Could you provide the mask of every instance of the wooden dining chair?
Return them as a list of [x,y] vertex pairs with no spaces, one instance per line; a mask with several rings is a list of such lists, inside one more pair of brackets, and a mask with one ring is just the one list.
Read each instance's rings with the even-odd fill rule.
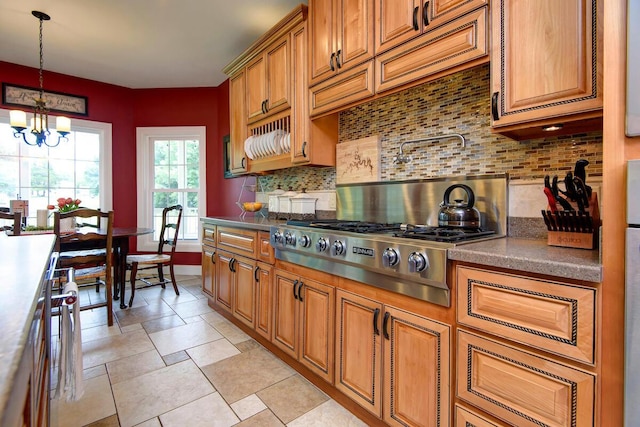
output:
[[[126,259],[126,264],[127,268],[130,272],[131,294],[129,302],[129,306],[131,306],[135,295],[136,285],[136,281],[141,281],[147,285],[142,287],[161,285],[163,289],[167,283],[172,283],[176,295],[180,295],[177,285],[174,272],[174,256],[176,249],[183,208],[180,204],[173,206],[164,208],[162,214],[162,225],[158,240],[159,240],[157,252],[153,254],[136,254],[128,255]],[[142,270],[148,270],[153,268],[157,274],[139,278],[137,273]],[[165,280],[163,268],[169,266],[171,280]],[[164,250],[167,245],[170,249],[168,251]]]
[[5,226],[0,227],[0,231],[7,231],[11,230],[13,236],[17,236],[21,234],[21,212],[10,213],[0,212],[0,220],[4,220],[13,221],[13,224],[10,226],[5,225]]
[[[112,295],[113,279],[113,255],[112,251],[114,211],[105,212],[91,209],[83,208],[64,213],[54,212],[54,232],[57,236],[55,249],[59,254],[58,267],[61,269],[74,268],[76,282],[79,287],[96,285],[99,292],[99,285],[105,285],[105,296],[103,301],[85,304],[81,301],[80,310],[87,310],[105,306],[107,310],[108,327],[113,325]],[[72,230],[61,230],[60,223],[67,218],[74,218],[81,226]]]

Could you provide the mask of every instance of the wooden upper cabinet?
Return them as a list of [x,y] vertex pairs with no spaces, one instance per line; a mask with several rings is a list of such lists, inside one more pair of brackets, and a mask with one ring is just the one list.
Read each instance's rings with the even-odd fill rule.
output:
[[428,1],[412,0],[376,0],[375,5],[376,28],[375,47],[376,54],[380,53],[397,46],[409,40],[433,29],[470,11],[487,4],[487,0],[432,0]]
[[247,85],[246,98],[249,124],[253,122],[290,107],[290,101],[291,83],[289,34],[281,38],[248,64],[246,69],[247,79]]
[[[540,135],[542,126],[553,123],[564,123],[567,130],[566,122],[592,120],[602,116],[602,6],[600,0],[497,0],[492,2],[492,46],[491,69],[492,103],[492,125],[495,131],[518,139],[518,132],[511,132],[515,125],[525,129],[535,127]],[[534,133],[523,136],[528,137],[539,136]],[[579,131],[592,130],[580,127]]]
[[241,71],[235,75],[230,80],[229,90],[230,110],[230,172],[235,174],[242,173],[247,171],[247,161],[244,150],[244,142],[247,137],[247,118],[245,97],[246,91],[246,79],[245,72]]
[[374,37],[373,0],[309,0],[310,33],[309,54],[310,84],[311,86],[374,57]]

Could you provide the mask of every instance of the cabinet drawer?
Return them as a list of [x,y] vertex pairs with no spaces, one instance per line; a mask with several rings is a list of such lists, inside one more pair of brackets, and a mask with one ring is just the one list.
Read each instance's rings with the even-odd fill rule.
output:
[[257,232],[255,231],[225,227],[217,227],[217,247],[220,249],[224,249],[233,253],[247,256],[256,259],[258,251],[258,241]]
[[459,323],[477,328],[487,332],[586,363],[594,364],[595,316],[596,290],[592,288],[524,277],[459,266],[457,270],[457,314]]
[[595,376],[562,364],[459,330],[457,344],[457,393],[458,397],[507,422],[521,427],[530,426],[577,426],[584,427],[593,425]]
[[480,415],[475,412],[468,409],[463,406],[456,404],[455,409],[455,418],[454,427],[503,427],[503,424],[498,424],[491,421]]
[[352,103],[373,96],[374,90],[373,61],[369,61],[363,64],[329,79],[317,85],[310,88],[310,115],[315,115],[339,110]]
[[216,225],[203,224],[203,231],[202,240],[203,244],[206,244],[211,246],[215,246],[216,229]]
[[275,258],[274,250],[270,243],[270,236],[268,232],[262,231],[258,233],[259,245],[258,259],[266,263],[270,264],[274,264]]
[[376,81],[375,88],[376,93],[382,92],[443,71],[473,60],[484,57],[488,60],[487,13],[487,8],[483,7],[428,33],[377,56],[375,60],[376,65],[375,76]]

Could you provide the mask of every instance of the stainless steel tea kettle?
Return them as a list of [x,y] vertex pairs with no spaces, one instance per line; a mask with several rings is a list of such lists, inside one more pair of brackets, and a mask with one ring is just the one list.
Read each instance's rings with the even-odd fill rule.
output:
[[[441,202],[438,217],[438,225],[442,227],[471,228],[480,228],[480,212],[474,207],[475,199],[473,191],[469,186],[462,184],[454,184],[447,188],[444,194],[443,201]],[[467,198],[466,204],[462,199],[455,199],[455,203],[450,203],[449,199],[451,192],[457,188],[461,188],[466,192]]]

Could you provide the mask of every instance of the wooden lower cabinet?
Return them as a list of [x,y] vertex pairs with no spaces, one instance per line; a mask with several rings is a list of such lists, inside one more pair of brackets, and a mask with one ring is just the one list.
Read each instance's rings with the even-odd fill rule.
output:
[[585,427],[594,425],[594,404],[595,376],[588,372],[519,349],[458,329],[457,344],[457,397],[510,424],[518,427],[533,426],[576,426]]
[[390,425],[415,426],[448,426],[450,418],[450,326],[339,289],[337,293],[336,352],[336,387],[345,394]]
[[257,269],[258,267],[255,296],[256,309],[255,318],[255,331],[271,342],[272,334],[272,329],[273,281],[273,266],[262,262],[258,262]]
[[224,251],[218,250],[216,256],[216,280],[215,293],[214,297],[217,304],[224,309],[231,313],[237,318],[248,326],[253,328],[255,324],[255,301],[256,283],[258,278],[256,261],[248,258],[238,256]]
[[334,329],[335,307],[335,288],[331,286],[284,271],[276,269],[274,275],[273,337],[272,342],[286,353],[300,362],[329,383],[333,383],[334,367]]
[[202,248],[202,258],[201,262],[202,270],[202,289],[204,293],[210,296],[214,297],[216,259],[215,261],[216,252],[214,247],[203,245]]

